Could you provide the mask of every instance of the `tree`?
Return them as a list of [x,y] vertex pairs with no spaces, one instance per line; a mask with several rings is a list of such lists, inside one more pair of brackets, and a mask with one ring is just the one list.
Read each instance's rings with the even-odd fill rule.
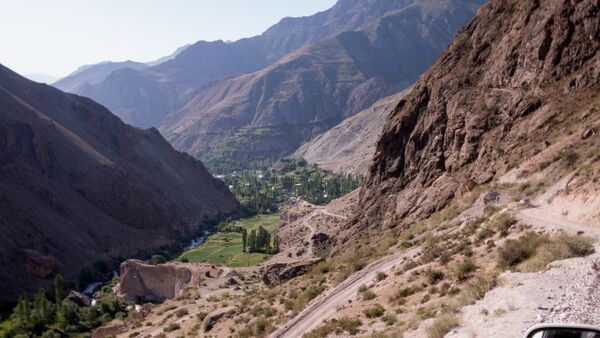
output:
[[56,305],[60,308],[60,305],[64,297],[63,298],[64,282],[64,278],[59,274],[57,274],[55,278],[54,293]]
[[247,248],[247,230],[244,228],[242,228],[242,232],[241,230],[242,236],[243,252],[246,252]]
[[29,325],[32,331],[39,333],[43,332],[45,328],[53,322],[55,313],[52,303],[46,298],[45,292],[43,289],[39,289],[37,293],[35,294],[33,302],[33,308],[31,312],[30,321]]
[[252,229],[250,233],[247,240],[248,243],[247,244],[248,251],[249,253],[257,251],[257,234],[255,229]]
[[259,226],[258,231],[256,237],[256,251],[268,251],[270,248],[271,237],[270,233],[261,226]]

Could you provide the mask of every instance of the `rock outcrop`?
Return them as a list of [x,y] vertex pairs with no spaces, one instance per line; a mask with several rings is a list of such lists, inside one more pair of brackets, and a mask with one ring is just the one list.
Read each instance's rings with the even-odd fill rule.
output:
[[289,263],[275,263],[260,268],[260,273],[262,281],[267,285],[274,285],[279,284],[307,271],[313,265],[322,261],[322,258],[301,260]]
[[70,301],[82,307],[88,307],[92,305],[92,298],[91,298],[84,294],[73,290],[72,289],[65,299]]
[[435,64],[416,84],[410,94],[399,102],[386,123],[360,196],[361,209],[347,234],[351,236],[357,230],[383,226],[392,222],[406,224],[421,219],[442,208],[453,198],[462,182],[470,180],[477,184],[486,183],[540,151],[539,145],[549,144],[568,134],[575,120],[579,126],[591,126],[598,117],[598,93],[600,89],[600,4],[595,0],[570,1],[566,0],[493,0],[480,9],[475,19],[464,28]]
[[232,306],[226,307],[215,311],[208,314],[205,318],[203,322],[203,328],[204,332],[208,332],[221,320],[235,313],[236,308]]
[[119,285],[119,294],[126,299],[138,303],[150,302],[155,303],[161,303],[168,299],[173,299],[182,296],[188,286],[198,286],[207,270],[200,268],[203,265],[177,264],[167,263],[169,264],[150,265],[138,260],[127,260],[121,264],[121,279]]
[[238,210],[239,203],[223,183],[213,177],[202,164],[188,155],[175,151],[156,129],[143,130],[128,126],[103,107],[86,98],[64,93],[52,87],[30,81],[0,65],[0,302],[15,299],[18,294],[32,292],[40,287],[51,286],[53,273],[60,273],[69,280],[76,282],[81,268],[100,260],[108,260],[148,253],[194,235],[199,224]]

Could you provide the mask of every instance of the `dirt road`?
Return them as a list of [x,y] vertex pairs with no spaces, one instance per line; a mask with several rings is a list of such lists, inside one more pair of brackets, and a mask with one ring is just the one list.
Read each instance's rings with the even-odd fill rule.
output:
[[368,284],[376,278],[377,272],[384,272],[402,263],[405,259],[413,256],[420,251],[417,247],[404,252],[386,257],[372,263],[360,271],[351,276],[339,285],[313,300],[310,305],[291,320],[272,334],[271,338],[288,337],[292,338],[301,337],[303,334],[316,328],[329,318],[336,313],[338,307],[342,305],[357,294],[358,290],[362,284]]

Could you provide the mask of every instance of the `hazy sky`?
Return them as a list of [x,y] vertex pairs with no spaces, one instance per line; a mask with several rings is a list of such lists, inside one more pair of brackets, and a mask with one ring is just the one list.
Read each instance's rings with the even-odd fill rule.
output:
[[106,60],[119,61],[130,59],[136,61],[150,61],[172,53],[177,47],[201,40],[232,40],[257,35],[286,16],[305,16],[327,9],[334,4],[335,0],[42,0],[0,0],[0,63],[22,74],[43,73],[55,76],[64,76],[82,65],[95,63]]

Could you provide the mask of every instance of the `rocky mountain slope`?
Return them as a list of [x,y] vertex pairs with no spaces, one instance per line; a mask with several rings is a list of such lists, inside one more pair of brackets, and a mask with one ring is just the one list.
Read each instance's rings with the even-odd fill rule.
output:
[[[391,11],[406,7],[417,0],[364,1],[354,0],[341,0],[332,8],[308,17],[294,18],[285,18],[259,36],[243,39],[230,43],[222,41],[198,41],[187,48],[172,60],[148,69],[137,69],[133,71],[121,71],[121,67],[106,75],[102,82],[92,83],[84,78],[71,76],[55,84],[58,88],[89,97],[106,106],[125,121],[137,126],[158,126],[160,117],[179,105],[189,92],[214,79],[235,74],[255,72],[275,62],[288,53],[307,44],[334,36],[342,32],[357,29]],[[145,103],[148,98],[153,98],[159,107],[149,113],[146,111],[153,106]],[[121,92],[122,88],[130,88],[126,93]]]
[[310,163],[314,163],[327,170],[356,174],[366,174],[386,119],[397,103],[401,99],[410,91],[408,89],[397,94],[379,100],[370,107],[344,120],[339,124],[327,131],[315,137],[301,146],[292,156],[304,158]]
[[0,65],[0,300],[5,301],[50,283],[54,273],[59,273],[76,282],[79,269],[96,261],[148,253],[194,234],[199,223],[236,211],[239,204],[223,183],[213,178],[203,165],[186,154],[175,151],[160,135],[156,129],[142,130],[128,126],[103,107],[89,99],[64,93],[52,87],[32,82]]
[[462,30],[436,63],[416,84],[410,95],[401,100],[386,123],[365,183],[361,192],[360,204],[364,209],[356,216],[357,224],[374,227],[384,224],[407,223],[420,219],[441,208],[462,190],[488,182],[551,145],[581,126],[591,126],[598,114],[600,77],[600,21],[598,1],[531,1],[493,1],[481,8],[475,19]]
[[457,30],[471,18],[477,6],[477,2],[447,1],[443,2],[415,1],[400,9],[387,13],[361,30],[346,32],[296,50],[269,67],[254,73],[217,80],[197,90],[181,108],[169,114],[163,121],[161,131],[175,147],[200,158],[213,168],[243,169],[267,165],[283,155],[290,154],[304,141],[334,126],[342,120],[368,107],[380,98],[406,88],[424,72],[452,38]]

